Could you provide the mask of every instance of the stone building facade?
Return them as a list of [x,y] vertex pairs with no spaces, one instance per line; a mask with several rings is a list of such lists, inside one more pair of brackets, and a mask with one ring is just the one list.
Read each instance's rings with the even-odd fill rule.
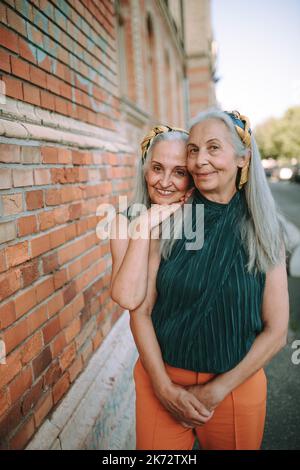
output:
[[97,226],[102,216],[97,210],[101,203],[117,204],[119,195],[130,195],[133,188],[136,163],[139,156],[138,144],[144,132],[155,122],[185,127],[191,114],[214,103],[214,61],[208,0],[118,0],[2,0],[0,7],[0,449],[24,449],[134,448],[134,392],[131,373],[137,354],[128,325],[128,314],[112,301],[109,294],[111,260],[108,241],[97,236]]

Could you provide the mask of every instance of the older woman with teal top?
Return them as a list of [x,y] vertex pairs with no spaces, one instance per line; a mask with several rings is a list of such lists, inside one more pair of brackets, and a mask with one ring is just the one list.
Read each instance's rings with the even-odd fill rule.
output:
[[[146,294],[140,297],[136,304],[131,304],[131,326],[140,354],[134,369],[136,393],[136,427],[137,449],[192,449],[196,434],[202,449],[259,449],[262,441],[266,414],[267,382],[263,368],[286,343],[289,311],[283,230],[278,219],[274,202],[265,177],[256,143],[250,128],[248,119],[237,112],[228,113],[217,110],[211,110],[200,114],[193,120],[187,145],[187,167],[194,180],[195,189],[191,203],[192,209],[204,205],[204,243],[200,248],[188,249],[186,236],[178,240],[174,235],[179,228],[175,226],[171,240],[160,240],[159,256],[150,254],[149,258]],[[189,221],[196,231],[201,230],[195,209],[188,213]],[[194,410],[186,406],[186,390],[198,400],[193,403]]]

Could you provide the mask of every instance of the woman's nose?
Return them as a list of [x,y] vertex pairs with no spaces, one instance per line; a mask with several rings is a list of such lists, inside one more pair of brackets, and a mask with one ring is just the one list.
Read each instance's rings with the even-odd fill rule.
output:
[[206,149],[199,149],[199,150],[196,156],[196,164],[200,166],[208,162],[208,157]]
[[160,184],[165,188],[166,188],[172,184],[171,178],[169,174],[168,173],[164,173],[161,178],[160,180]]

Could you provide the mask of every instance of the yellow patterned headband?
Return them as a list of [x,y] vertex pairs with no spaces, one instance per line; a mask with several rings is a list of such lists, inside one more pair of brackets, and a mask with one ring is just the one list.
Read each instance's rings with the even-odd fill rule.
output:
[[[233,122],[236,130],[241,140],[247,148],[251,148],[251,136],[252,132],[250,128],[250,123],[249,119],[245,116],[240,114],[238,111],[234,111],[230,112],[225,111],[226,114],[229,115]],[[240,178],[238,186],[238,189],[241,189],[244,184],[248,181],[248,177],[250,162],[250,158],[247,163],[241,170]]]
[[177,132],[175,131],[182,132],[188,134],[189,134],[188,131],[184,130],[184,129],[166,126],[156,126],[151,129],[151,130],[144,138],[141,143],[142,156],[142,160],[144,164],[147,154],[147,152],[153,140],[157,135],[168,132]]

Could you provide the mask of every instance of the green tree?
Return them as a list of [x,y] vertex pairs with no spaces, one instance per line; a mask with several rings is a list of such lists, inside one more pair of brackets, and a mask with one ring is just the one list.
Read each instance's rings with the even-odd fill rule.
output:
[[300,106],[298,107],[290,107],[281,118],[270,118],[260,125],[256,126],[254,130],[254,134],[258,144],[261,154],[263,158],[271,157],[276,159],[280,157],[289,158],[297,158],[300,162]]

